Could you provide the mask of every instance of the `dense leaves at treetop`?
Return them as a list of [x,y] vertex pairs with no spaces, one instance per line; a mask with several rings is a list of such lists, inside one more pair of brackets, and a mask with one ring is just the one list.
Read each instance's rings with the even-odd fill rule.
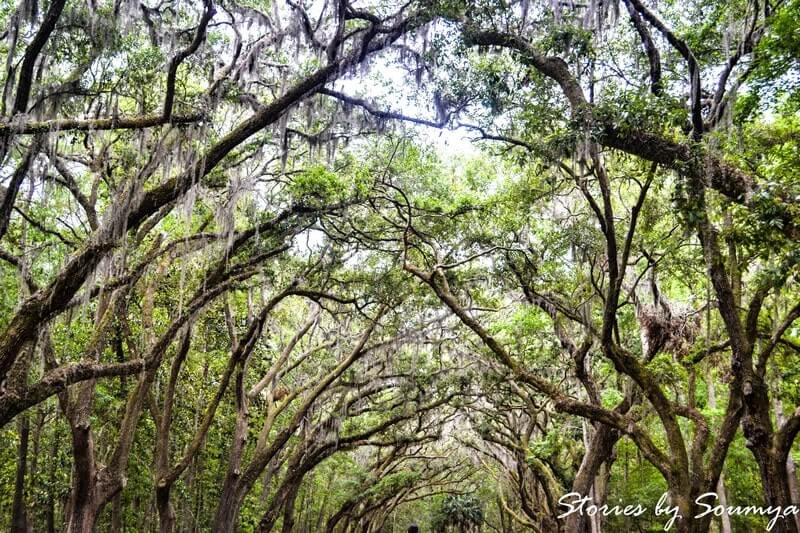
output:
[[[800,531],[800,514],[705,513],[698,499],[713,492],[712,506],[800,507],[797,467],[800,424],[800,4],[799,0],[546,0],[363,0],[1,0],[0,10],[0,314],[0,527],[14,532],[183,531],[388,532],[418,524],[422,531],[575,532],[664,530],[667,519],[652,512],[661,495],[676,513],[674,532]],[[565,513],[560,501],[572,492],[606,506],[644,505],[644,514]]]

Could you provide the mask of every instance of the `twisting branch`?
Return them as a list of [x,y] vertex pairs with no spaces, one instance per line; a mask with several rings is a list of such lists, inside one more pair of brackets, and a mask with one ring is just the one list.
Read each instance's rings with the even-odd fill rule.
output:
[[520,52],[522,60],[556,82],[560,86],[572,109],[573,116],[578,119],[587,105],[587,100],[579,83],[571,73],[568,65],[562,58],[542,54],[525,41],[517,36],[497,31],[481,31],[466,27],[465,31],[466,37],[471,44],[482,46],[499,46]]
[[188,47],[184,48],[173,57],[168,68],[166,91],[162,115],[165,122],[168,122],[172,114],[175,91],[175,82],[178,68],[185,59],[196,52],[204,40],[208,24],[215,12],[212,0],[204,0],[204,11],[193,40]]
[[630,0],[624,0],[624,3],[629,13],[633,25],[640,37],[649,61],[650,72],[651,92],[656,96],[660,95],[662,91],[661,72],[661,62],[659,52],[653,41],[652,37],[647,27],[641,17],[632,4]]
[[634,9],[662,34],[668,41],[682,56],[687,61],[690,79],[690,93],[692,132],[694,140],[699,140],[702,136],[704,129],[702,114],[700,71],[698,63],[693,52],[686,42],[675,35],[657,15],[651,11],[638,0],[625,0],[630,3]]
[[57,181],[66,187],[81,206],[86,214],[90,227],[93,231],[97,229],[98,225],[98,220],[95,208],[91,200],[82,193],[75,178],[72,174],[63,160],[56,156],[52,156],[51,161],[63,179]]
[[48,40],[54,30],[66,3],[66,0],[54,0],[50,4],[41,26],[26,51],[22,61],[12,114],[25,113],[32,88],[34,69],[38,57]]
[[66,389],[70,385],[80,382],[103,377],[122,376],[132,375],[141,372],[145,367],[146,363],[142,358],[119,363],[103,364],[92,362],[85,362],[62,366],[54,369],[47,373],[39,382],[20,392],[10,391],[0,396],[0,427],[13,419],[16,415],[54,395]]
[[196,123],[202,121],[204,116],[198,112],[193,114],[165,117],[161,114],[154,114],[135,117],[114,117],[94,119],[79,119],[69,118],[40,121],[22,121],[0,122],[0,135],[7,134],[30,134],[49,133],[69,131],[92,131],[138,129],[156,127],[169,123],[177,125]]
[[787,314],[783,321],[779,325],[759,353],[756,366],[756,372],[762,375],[766,372],[766,367],[767,361],[775,347],[780,341],[784,334],[800,316],[800,303],[796,303]]
[[650,462],[666,476],[670,470],[671,461],[664,453],[660,451],[650,437],[629,418],[614,410],[609,410],[597,405],[589,404],[572,399],[561,391],[550,381],[523,368],[499,342],[476,320],[464,309],[450,290],[443,272],[439,269],[429,273],[406,261],[404,269],[431,287],[440,300],[460,319],[462,323],[475,333],[500,361],[504,365],[511,370],[517,379],[533,387],[536,391],[549,397],[558,411],[584,417],[610,426],[632,437],[637,443]]
[[286,2],[293,10],[299,14],[301,21],[301,27],[312,47],[316,49],[324,49],[323,45],[316,36],[314,27],[304,7],[301,5],[291,0],[286,0]]
[[[719,76],[707,127],[712,128],[717,125],[722,118],[728,105],[727,83],[734,70],[744,56],[753,52],[763,34],[764,26],[758,26],[757,22],[759,18],[758,2],[755,2],[755,8],[745,36],[731,56],[727,60]],[[739,79],[734,81],[734,87],[742,83],[749,73],[753,70],[748,67]]]
[[375,107],[364,99],[346,95],[338,91],[326,88],[321,88],[319,93],[336,99],[346,104],[362,108],[368,113],[382,120],[396,120],[413,123],[438,129],[444,127],[450,120],[452,113],[447,114],[436,121],[410,116],[400,113],[382,110]]
[[19,189],[24,179],[27,175],[29,169],[39,150],[39,143],[37,139],[27,151],[24,157],[13,173],[10,182],[0,203],[0,241],[6,233]]
[[[293,106],[317,91],[334,78],[361,61],[364,54],[376,53],[396,41],[401,35],[430,20],[430,14],[414,13],[383,29],[381,35],[360,43],[356,50],[318,69],[293,85],[282,95],[242,122],[216,143],[207,149],[197,162],[176,176],[151,189],[133,201],[121,225],[129,231],[134,231],[148,218],[183,195],[199,180],[208,175],[229,153],[246,140],[267,126],[276,122]],[[97,229],[89,240],[88,244],[70,259],[49,285],[27,299],[8,322],[0,338],[0,380],[4,379],[8,370],[16,359],[25,343],[33,338],[42,322],[63,311],[88,276],[118,241],[117,226],[112,224]]]

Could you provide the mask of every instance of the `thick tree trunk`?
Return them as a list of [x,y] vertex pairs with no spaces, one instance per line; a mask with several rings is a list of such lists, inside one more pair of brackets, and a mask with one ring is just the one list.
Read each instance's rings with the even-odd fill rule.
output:
[[[614,458],[612,449],[612,455],[601,467],[599,472],[595,479],[595,482],[592,488],[592,498],[598,505],[602,505],[606,503],[608,495],[608,482],[609,482],[611,466]],[[603,517],[601,513],[593,515],[591,523],[592,533],[603,533]]]
[[284,511],[284,528],[287,522],[287,509],[292,516],[290,518],[290,525],[293,525],[293,512],[294,502],[302,480],[302,475],[294,477],[290,471],[289,477],[280,485],[270,506],[259,522],[257,530],[261,533],[265,533],[271,531],[275,524],[282,510]]
[[[593,488],[595,480],[603,464],[610,458],[614,448],[621,436],[619,431],[605,425],[599,425],[595,431],[572,486],[572,492],[576,492],[584,496],[588,496]],[[586,517],[576,512],[566,517],[564,524],[564,531],[579,533],[588,531],[590,526]],[[598,506],[603,502],[595,502]]]
[[81,424],[72,426],[72,446],[73,460],[72,489],[68,505],[68,513],[66,518],[65,533],[93,533],[98,510],[97,501],[97,479],[94,458],[94,446],[90,426]]
[[[242,456],[247,433],[247,422],[245,409],[240,405],[230,454],[228,471],[223,484],[223,488],[213,522],[213,531],[220,533],[233,533],[236,529],[239,507],[243,498],[240,494],[241,490],[241,468]],[[241,390],[241,377],[238,389]]]
[[[767,386],[761,377],[754,374],[751,378],[751,384],[749,390],[745,392],[745,416],[743,420],[743,431],[749,448],[758,464],[766,506],[786,508],[792,504],[791,492],[786,464],[789,450],[781,450],[775,441]],[[778,520],[772,530],[776,533],[798,533],[798,526],[793,518]],[[776,404],[778,423],[783,419],[781,405]]]
[[[340,509],[332,516],[328,520],[326,524],[325,531],[327,533],[333,533],[338,524],[342,521],[345,516],[354,508],[356,504],[356,500],[350,500],[340,507]],[[499,506],[501,504],[498,502]]]
[[159,529],[160,533],[174,533],[176,524],[176,516],[174,508],[171,501],[171,485],[157,486],[156,493],[156,504],[159,520]]
[[218,507],[214,517],[212,530],[216,533],[234,533],[238,519],[238,514],[240,503],[240,498],[238,492],[239,483],[233,482],[224,487],[222,495],[220,497]]
[[[798,482],[796,472],[796,467],[789,450],[786,453],[772,452],[778,456],[786,455],[785,469],[786,485],[788,492],[788,501],[793,505],[800,503],[800,489],[798,489]],[[774,408],[777,423],[779,427],[783,427],[786,421],[783,404],[778,394],[774,394],[773,398]],[[800,531],[800,516],[796,515],[793,518],[795,530]]]
[[[691,496],[675,492],[671,492],[672,506],[677,507],[680,518],[675,522],[674,529],[677,533],[700,533],[700,524],[693,517],[699,513],[694,512],[694,506],[692,502]],[[670,519],[672,515],[667,515],[665,521]],[[706,531],[707,527],[702,530]]]
[[[294,530],[295,516],[294,509],[296,500],[300,487],[300,483],[296,483],[291,489],[285,500],[283,518],[282,533],[290,533]],[[261,529],[262,532],[269,531]]]
[[[785,508],[792,504],[790,485],[786,465],[787,455],[771,447],[767,450],[757,451],[756,456],[759,466],[764,493],[765,504],[769,506]],[[776,533],[798,533],[798,527],[796,522],[792,517],[784,519],[779,519],[772,530]]]
[[243,499],[241,475],[242,459],[248,431],[247,400],[245,394],[243,381],[247,363],[243,362],[239,366],[236,376],[236,401],[237,415],[228,463],[228,467],[225,479],[223,483],[223,488],[213,522],[213,530],[217,533],[233,533],[237,524],[239,507]]

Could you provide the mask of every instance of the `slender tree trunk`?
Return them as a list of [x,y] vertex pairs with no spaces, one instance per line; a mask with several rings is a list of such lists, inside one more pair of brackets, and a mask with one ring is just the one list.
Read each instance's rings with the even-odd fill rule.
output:
[[319,532],[330,500],[330,498],[333,483],[336,477],[335,471],[332,471],[328,478],[325,491],[323,497],[314,526],[313,531]]
[[[711,365],[709,368],[706,376],[708,396],[708,408],[714,411],[717,407],[716,384]],[[727,507],[728,498],[724,482],[724,473],[721,472],[716,489],[720,505]],[[732,528],[730,516],[724,512],[720,518],[721,533],[732,533]]]
[[309,533],[310,529],[310,523],[311,519],[310,517],[314,502],[313,498],[309,495],[309,491],[315,482],[316,477],[312,477],[308,483],[304,485],[300,505],[302,520],[301,529],[301,533]]
[[[787,471],[791,500],[795,505],[800,501],[800,486],[798,486],[797,472],[796,465],[790,454],[787,459]],[[799,532],[800,530],[800,515],[795,515],[795,524]]]
[[[198,478],[200,470],[201,453],[197,452],[192,458],[187,474],[186,485],[188,498],[184,499],[180,507],[182,517],[180,523],[184,526],[183,530],[189,532],[193,533],[197,526],[197,516],[199,513],[196,504],[199,499],[199,487]],[[202,410],[202,400],[198,396],[194,407],[193,434],[197,432],[200,420],[200,414]],[[207,359],[204,360],[202,377],[204,382],[208,379],[209,364]]]
[[26,509],[26,497],[25,482],[27,470],[27,464],[29,433],[29,418],[27,414],[22,414],[18,419],[18,430],[20,438],[18,448],[14,495],[12,509],[11,533],[28,533],[28,519]]
[[[719,500],[719,504],[724,507],[728,507],[727,493],[724,482],[724,474],[721,474],[717,484],[717,493]],[[732,533],[732,526],[730,516],[724,512],[720,518],[720,533]]]
[[115,533],[121,533],[123,530],[123,519],[122,496],[119,492],[112,500],[111,531]]
[[[786,473],[789,490],[790,501],[794,505],[800,504],[800,487],[798,487],[798,483],[795,463],[791,457],[791,453],[787,453],[786,466]],[[782,427],[785,422],[785,416],[782,402],[778,395],[774,393],[774,408],[778,425]],[[800,532],[800,515],[794,515],[795,526]]]
[[[507,515],[503,507],[500,495],[496,494],[495,502],[497,509],[498,514],[500,521],[500,528],[502,533],[509,533],[510,529],[507,523]],[[500,490],[499,486],[497,490]]]
[[58,463],[58,456],[60,448],[60,433],[57,425],[51,438],[52,446],[48,463],[48,476],[47,499],[45,507],[45,525],[47,533],[55,533],[55,495],[56,475]]
[[201,479],[202,467],[201,456],[196,456],[194,460],[191,473],[188,484],[189,488],[189,494],[191,494],[191,501],[187,503],[187,515],[190,515],[190,527],[186,530],[195,533],[199,527],[199,518],[202,507],[202,484]]

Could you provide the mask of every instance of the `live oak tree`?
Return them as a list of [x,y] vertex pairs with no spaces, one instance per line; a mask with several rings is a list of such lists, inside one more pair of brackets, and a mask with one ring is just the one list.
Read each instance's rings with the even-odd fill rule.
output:
[[[798,304],[798,2],[789,0],[675,4],[637,0],[572,2],[443,1],[435,2],[33,1],[0,4],[4,66],[0,79],[0,415],[4,440],[0,513],[11,531],[184,530],[382,531],[437,517],[431,527],[578,531],[634,527],[633,517],[559,517],[558,498],[568,491],[588,495],[599,505],[664,489],[681,512],[680,531],[707,531],[713,517],[693,521],[698,495],[716,491],[724,504],[799,505],[800,495],[792,453],[800,423],[796,365]],[[430,147],[429,133],[456,129],[482,150],[469,157]],[[763,517],[714,518],[722,529],[764,526]],[[779,519],[775,531],[798,531],[800,519]]]

